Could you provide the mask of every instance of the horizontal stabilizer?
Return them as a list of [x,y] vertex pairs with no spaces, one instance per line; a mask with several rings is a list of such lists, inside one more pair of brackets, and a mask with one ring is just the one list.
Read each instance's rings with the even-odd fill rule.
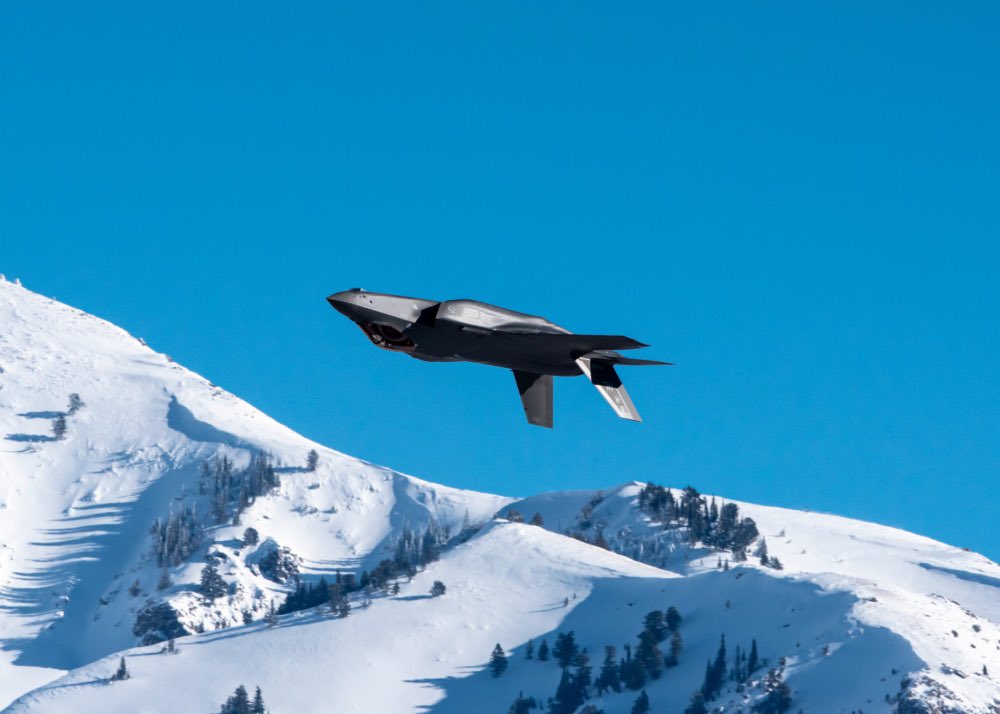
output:
[[513,370],[523,407],[529,423],[549,428],[553,427],[553,375],[545,375]]
[[576,363],[620,418],[638,422],[642,421],[640,416],[625,388],[615,372],[613,364],[605,360],[595,360],[585,357],[577,358]]
[[655,366],[674,366],[674,363],[654,360],[638,359],[634,358],[624,357],[612,351],[603,350],[605,351],[595,351],[580,356],[595,361],[602,360],[610,362],[617,365],[631,365],[640,366],[644,365]]
[[629,337],[617,335],[588,335],[568,333],[530,333],[506,331],[510,335],[515,335],[519,338],[535,343],[563,349],[578,356],[597,350],[623,350],[643,348],[649,346]]
[[652,360],[647,360],[623,357],[619,357],[614,360],[615,364],[640,366],[644,365],[651,366],[674,366],[674,363]]

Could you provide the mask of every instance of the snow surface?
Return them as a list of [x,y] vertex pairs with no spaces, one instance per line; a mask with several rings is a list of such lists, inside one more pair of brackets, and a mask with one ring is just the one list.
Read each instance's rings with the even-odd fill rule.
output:
[[[723,572],[716,568],[720,554],[685,543],[643,517],[636,504],[641,484],[627,483],[598,494],[584,491],[536,495],[520,500],[439,486],[350,457],[305,439],[111,324],[0,280],[0,705],[13,712],[140,712],[215,711],[238,684],[261,687],[272,711],[505,712],[519,691],[543,700],[555,693],[558,665],[524,659],[524,645],[572,629],[599,670],[604,646],[634,643],[646,611],[675,605],[684,616],[681,664],[647,687],[655,712],[681,712],[724,634],[730,649],[754,639],[773,665],[783,658],[796,712],[890,711],[904,678],[930,701],[947,703],[955,711],[984,712],[1000,708],[1000,566],[976,554],[899,530],[829,515],[739,503],[741,512],[754,518],[783,572],[748,564]],[[486,525],[391,595],[378,596],[343,620],[315,610],[286,615],[272,628],[260,619],[267,602],[280,602],[288,588],[263,578],[238,536],[247,525],[296,554],[305,580],[369,567],[391,554],[396,536],[404,527],[422,528],[432,519],[456,533],[467,523]],[[251,505],[240,525],[214,528],[191,561],[170,570],[171,587],[157,592],[160,571],[151,560],[149,527],[197,493],[200,466],[213,456],[226,455],[240,467],[262,450],[280,466],[281,489]],[[172,603],[188,627],[206,632],[179,639],[176,654],[161,654],[162,645],[140,648],[131,627],[142,604],[161,597]],[[210,605],[193,590],[208,551],[225,556],[220,571],[234,591]],[[760,688],[740,693],[728,688],[716,703],[736,712],[751,706]],[[79,393],[86,406],[67,416],[66,439],[51,439],[53,420],[66,412],[70,393]],[[497,680],[484,667],[497,642],[510,652],[510,668]],[[626,692],[593,701],[609,714],[629,711],[636,693]],[[512,509],[544,517],[543,529],[492,517]],[[568,531],[591,538],[600,529],[620,555],[562,535]],[[133,677],[125,682],[106,683],[123,653]],[[303,468],[310,448],[321,455],[315,473]],[[444,597],[428,596],[434,579],[448,584]],[[588,523],[581,522],[581,509],[595,503]],[[256,622],[242,626],[243,609],[251,610]]]

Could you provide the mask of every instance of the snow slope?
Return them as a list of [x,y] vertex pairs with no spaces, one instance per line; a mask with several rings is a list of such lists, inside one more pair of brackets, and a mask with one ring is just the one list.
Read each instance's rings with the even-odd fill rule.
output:
[[[721,556],[650,523],[636,505],[641,484],[627,483],[603,493],[565,492],[515,499],[442,487],[355,459],[308,441],[112,325],[0,280],[0,705],[17,712],[142,711],[214,711],[239,683],[262,687],[272,711],[505,712],[519,691],[543,700],[554,693],[560,673],[555,663],[524,659],[525,644],[573,629],[598,670],[604,646],[634,643],[645,613],[674,604],[684,616],[681,664],[646,686],[655,712],[682,711],[724,635],[730,648],[757,640],[762,655],[783,666],[797,712],[893,711],[904,679],[911,699],[943,711],[1000,712],[1000,567],[981,556],[892,528],[832,516],[739,503],[786,566],[780,572],[749,563],[723,572],[715,568]],[[266,579],[238,537],[248,525],[296,555],[305,581],[369,567],[389,556],[402,528],[423,528],[432,519],[455,534],[466,524],[487,524],[391,594],[378,596],[343,620],[316,610],[285,615],[271,628],[261,619],[267,603],[280,602],[289,586]],[[246,510],[239,526],[213,526],[189,561],[169,569],[170,587],[158,591],[161,571],[150,558],[150,524],[196,501],[201,466],[223,454],[240,468],[259,452],[268,452],[278,468],[281,487]],[[131,627],[144,603],[163,599],[175,606],[189,630],[206,630],[178,640],[178,654],[161,654],[162,645],[140,648]],[[208,605],[194,588],[208,552],[218,554],[231,594]],[[747,710],[762,693],[758,683],[739,693],[731,683],[715,703],[732,711]],[[510,652],[509,671],[496,680],[483,667],[497,642]],[[634,691],[593,700],[609,714],[630,711]],[[544,518],[543,528],[492,518],[511,509]],[[125,653],[133,678],[111,685],[105,680]],[[570,532],[592,540],[599,530],[622,556],[566,536]],[[52,440],[52,426],[61,413],[67,421],[66,439]],[[303,468],[310,448],[321,455],[315,473]],[[428,597],[434,579],[448,584],[444,597]],[[80,394],[85,406],[67,414],[70,393]],[[242,609],[256,621],[242,626]]]
[[[149,527],[197,489],[199,468],[208,459],[223,454],[244,465],[255,451],[268,451],[283,470],[281,492],[258,503],[243,520],[301,556],[304,573],[357,567],[369,558],[381,559],[383,543],[402,525],[418,526],[432,517],[456,530],[466,515],[480,521],[491,516],[506,499],[436,486],[335,452],[305,439],[109,323],[0,280],[0,602],[0,702],[5,703],[27,688],[136,642],[131,630],[140,598],[128,596],[125,589],[138,578],[143,593],[154,592],[159,572],[148,563]],[[85,406],[67,418],[67,438],[53,441],[52,424],[66,410],[70,393],[80,394]],[[315,474],[303,469],[307,452],[314,447],[321,456]],[[194,582],[199,568],[174,573],[175,583]],[[215,537],[231,539],[237,529],[221,530]]]

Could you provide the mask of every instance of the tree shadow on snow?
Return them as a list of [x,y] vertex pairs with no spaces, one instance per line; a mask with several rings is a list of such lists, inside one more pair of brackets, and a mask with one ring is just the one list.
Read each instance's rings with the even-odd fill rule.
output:
[[138,553],[150,547],[146,534],[155,519],[162,516],[162,504],[185,483],[190,487],[198,481],[198,466],[191,464],[180,469],[164,472],[142,492],[138,499],[76,505],[64,515],[38,531],[33,543],[36,556],[22,564],[22,568],[10,574],[0,591],[0,614],[27,618],[41,625],[38,632],[23,638],[0,640],[0,649],[16,653],[16,665],[71,669],[135,644],[130,626],[116,629],[106,638],[84,638],[80,636],[104,610],[102,603],[127,596],[128,578],[112,575],[126,572]]
[[5,438],[9,441],[35,443],[57,441],[56,437],[49,435],[27,434],[8,434]]

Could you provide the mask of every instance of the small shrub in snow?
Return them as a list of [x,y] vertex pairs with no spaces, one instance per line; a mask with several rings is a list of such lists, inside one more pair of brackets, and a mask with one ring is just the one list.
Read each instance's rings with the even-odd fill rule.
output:
[[512,704],[508,710],[508,714],[527,714],[539,706],[537,701],[531,697],[525,698],[523,692],[521,692]]
[[69,394],[68,407],[68,414],[74,414],[84,406],[85,406],[79,394],[75,393]]
[[65,438],[67,427],[66,416],[60,415],[53,420],[52,427],[52,435],[55,440],[61,440]]

